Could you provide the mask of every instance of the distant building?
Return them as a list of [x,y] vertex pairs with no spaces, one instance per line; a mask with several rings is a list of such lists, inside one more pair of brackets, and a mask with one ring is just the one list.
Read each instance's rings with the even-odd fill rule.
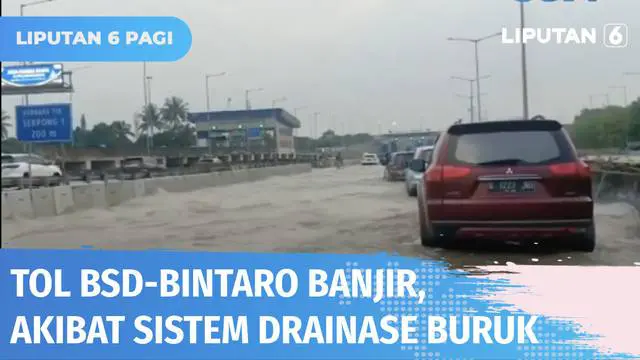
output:
[[295,147],[293,129],[300,128],[301,124],[297,118],[283,109],[276,108],[272,109],[238,110],[190,113],[189,119],[195,126],[197,132],[198,146],[210,148],[213,153],[247,152],[276,152],[280,154],[295,153]]

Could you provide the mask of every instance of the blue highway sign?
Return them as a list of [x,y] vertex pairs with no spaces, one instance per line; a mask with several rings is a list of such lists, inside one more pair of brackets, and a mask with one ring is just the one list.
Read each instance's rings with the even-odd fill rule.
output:
[[16,106],[16,132],[18,140],[26,142],[55,143],[63,143],[72,141],[72,131],[71,104],[46,104],[44,105],[38,105]]

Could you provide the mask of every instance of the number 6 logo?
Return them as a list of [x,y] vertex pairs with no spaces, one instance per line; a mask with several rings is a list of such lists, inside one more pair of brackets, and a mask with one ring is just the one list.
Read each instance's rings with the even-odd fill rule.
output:
[[628,46],[629,40],[629,32],[627,24],[605,24],[603,31],[603,42],[605,47],[612,48],[624,48]]

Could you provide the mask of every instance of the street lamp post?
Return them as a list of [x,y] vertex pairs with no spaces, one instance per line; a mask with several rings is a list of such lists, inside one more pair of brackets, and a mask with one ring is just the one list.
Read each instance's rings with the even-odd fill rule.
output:
[[[20,4],[20,11],[19,13],[20,17],[24,16],[25,9],[28,7],[36,6],[42,4],[53,2],[55,0],[37,0],[32,2],[24,3]],[[25,94],[23,99],[24,103],[24,105],[29,105],[29,95]],[[26,62],[22,64],[24,65],[28,64]]]
[[226,75],[226,72],[219,72],[221,73],[211,74],[206,74],[205,77],[205,81],[206,101],[206,111],[209,112],[211,111],[210,94],[209,80],[210,78],[219,77]]
[[610,89],[615,90],[622,90],[623,98],[623,104],[624,106],[628,106],[628,91],[627,86],[621,85],[617,86],[610,86]]
[[249,94],[252,92],[257,92],[265,90],[262,88],[253,88],[251,89],[246,89],[245,92],[245,104],[246,110],[251,110],[251,106],[249,98]]
[[589,95],[589,97],[590,107],[593,108],[594,106],[594,98],[599,97],[604,97],[605,99],[605,105],[608,106],[610,105],[610,95],[607,93],[603,93],[599,94],[595,94]]
[[[302,106],[300,107],[294,108],[293,113],[294,111],[294,116],[297,120],[298,112],[299,111],[307,108],[307,106]],[[293,135],[296,136],[298,135],[298,129],[294,129],[293,131]]]
[[[74,68],[73,68],[69,70],[72,75],[75,71],[76,72],[84,70],[91,69],[91,66],[80,66],[82,67]],[[76,90],[72,89],[71,90],[73,91],[69,92],[69,103],[73,103],[73,92]]]
[[148,132],[147,133],[148,138],[147,141],[147,145],[148,155],[150,156],[152,151],[153,145],[154,130],[155,124],[155,119],[153,119],[154,114],[150,114],[151,94],[151,80],[154,78],[151,76],[146,76],[145,79],[146,99],[146,103],[145,108],[143,114],[149,116]]
[[272,108],[275,108],[277,103],[287,101],[287,98],[285,97],[279,97],[281,98],[274,99],[272,102]]
[[148,85],[147,74],[147,63],[143,61],[143,93],[144,97],[143,97],[145,109],[147,107],[149,103],[147,85]]
[[318,133],[319,127],[319,118],[320,112],[315,112],[313,113],[314,121],[314,129],[315,137],[319,139]]
[[[627,122],[626,139],[626,146],[628,149],[630,138],[629,140],[631,128],[631,121]],[[640,72],[626,72],[622,74],[624,77],[633,76],[640,76]],[[625,97],[627,96],[626,93],[627,93],[626,86],[625,88]],[[627,100],[625,100],[626,105],[628,104]]]
[[[455,76],[452,76],[451,79],[469,82],[470,90],[469,96],[464,96],[469,98],[470,100],[470,122],[473,123],[474,121],[474,113],[473,98],[474,100],[473,85],[473,84],[478,82],[478,78],[474,79]],[[479,78],[480,79],[486,79],[490,77],[490,75],[486,75]],[[478,122],[479,122],[483,121],[482,120],[479,113]],[[478,97],[482,94],[478,93]]]
[[[214,74],[205,74],[205,82],[206,102],[207,122],[207,126],[210,127],[210,117],[211,107],[210,96],[209,79],[214,77],[218,77],[226,75],[226,71]],[[212,152],[212,141],[210,135],[209,137],[210,131],[209,129],[207,132],[207,143],[210,155]]]
[[636,76],[640,76],[640,72],[626,72],[622,74],[624,75],[622,76],[627,77]]
[[307,106],[303,106],[295,108],[294,109],[294,117],[297,117],[298,111],[303,110],[307,108]]
[[472,92],[470,95],[455,94],[456,96],[461,98],[468,99],[470,103],[469,104],[469,110],[468,108],[470,119],[470,123],[472,123],[474,118],[474,96]]
[[151,103],[152,103],[151,94],[151,82],[153,79],[153,77],[151,76],[147,76],[146,78],[147,88],[147,92],[148,102]]
[[[522,40],[521,45],[521,69],[522,83],[523,119],[525,120],[529,119],[529,111],[528,88],[528,76],[527,72],[526,49],[526,42]],[[522,33],[524,29],[525,25],[525,18],[524,3],[522,0],[520,3],[520,18],[521,22],[520,27],[520,33]]]
[[478,119],[481,119],[482,111],[481,99],[480,78],[479,55],[478,46],[480,42],[502,35],[498,32],[493,34],[478,38],[461,38],[449,37],[448,40],[451,41],[456,41],[469,42],[474,44],[475,55],[476,81],[477,103],[477,109]]
[[[55,0],[38,0],[20,4],[20,11],[19,13],[20,17],[24,16],[24,12],[25,8],[51,2]],[[30,160],[28,162],[29,184],[30,191],[32,187],[32,164]],[[29,105],[29,95],[25,93],[23,100],[25,105]],[[31,154],[33,150],[33,146],[31,142],[26,147],[28,147],[29,158],[31,158]],[[27,65],[27,62],[24,62],[23,65]]]

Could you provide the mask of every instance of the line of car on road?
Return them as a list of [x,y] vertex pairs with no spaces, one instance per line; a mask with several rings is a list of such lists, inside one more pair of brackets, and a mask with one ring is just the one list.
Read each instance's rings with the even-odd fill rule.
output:
[[568,134],[559,122],[538,117],[531,120],[499,121],[453,125],[439,137],[434,146],[420,147],[413,151],[391,153],[382,178],[387,181],[403,181],[408,195],[417,198],[421,243],[425,246],[447,247],[457,240],[497,240],[512,242],[545,239],[570,244],[576,251],[593,252],[596,244],[591,172],[589,166],[579,159],[577,152]]

